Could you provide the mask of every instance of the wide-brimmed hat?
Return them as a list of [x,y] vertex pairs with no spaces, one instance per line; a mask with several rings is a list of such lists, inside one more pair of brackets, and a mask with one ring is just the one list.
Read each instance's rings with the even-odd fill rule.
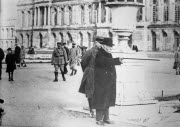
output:
[[10,48],[8,48],[7,51],[12,51],[12,49]]
[[59,44],[63,45],[63,42],[57,42],[57,44]]
[[105,45],[112,47],[113,46],[114,46],[112,38],[104,38],[103,42],[100,44]]
[[104,37],[97,36],[95,39],[95,41],[100,42],[98,43],[103,43],[104,39]]

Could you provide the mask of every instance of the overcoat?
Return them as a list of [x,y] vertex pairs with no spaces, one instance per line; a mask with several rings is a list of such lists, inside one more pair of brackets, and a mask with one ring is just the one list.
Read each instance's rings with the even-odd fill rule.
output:
[[26,59],[25,58],[26,51],[25,48],[21,48],[20,54],[20,58],[22,59]]
[[63,48],[57,49],[59,48],[55,48],[55,49],[52,54],[52,58],[51,62],[55,65],[65,65],[63,64],[67,63],[67,54],[65,49]]
[[5,61],[7,65],[6,72],[11,72],[15,70],[16,68],[16,64],[15,63],[16,59],[15,54],[7,54],[6,57]]
[[78,55],[78,50],[75,46],[74,48],[71,48],[69,52],[69,64],[70,68],[74,68],[72,67],[76,66],[79,54]]
[[93,96],[92,101],[92,108],[97,109],[105,109],[111,106],[115,106],[116,94],[116,74],[115,65],[120,65],[121,63],[119,60],[119,58],[112,58],[112,54],[107,52],[103,49],[101,49],[103,48],[99,49],[96,55],[95,64],[95,80],[94,85],[95,87]]
[[88,98],[92,98],[92,96],[94,92],[94,77],[95,63],[95,59],[97,51],[98,51],[97,46],[94,46],[85,53],[82,58],[81,65],[83,72],[84,72],[83,75],[81,83],[79,90],[80,93],[82,93],[86,94],[87,99]]
[[0,69],[2,69],[2,61],[4,58],[4,53],[2,49],[0,47]]
[[16,63],[20,63],[20,55],[21,49],[18,45],[17,47],[16,45],[15,50]]

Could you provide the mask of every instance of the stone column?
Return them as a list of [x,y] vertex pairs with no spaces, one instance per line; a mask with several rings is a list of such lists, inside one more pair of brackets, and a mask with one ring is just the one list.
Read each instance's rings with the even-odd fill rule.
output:
[[50,11],[51,7],[49,5],[48,8],[48,25],[50,25],[51,18],[50,15],[51,9]]
[[38,25],[36,23],[36,19],[37,21],[36,16],[37,12],[35,11],[37,11],[35,7],[34,10],[34,26]]
[[61,8],[57,7],[57,25],[60,25],[59,21],[60,19],[59,11],[60,9]]
[[47,9],[45,5],[44,10],[44,25],[46,26],[47,25],[46,22],[47,13]]
[[101,2],[99,2],[99,6],[98,17],[98,23],[101,23],[101,19],[102,17],[101,12],[102,14],[102,10],[101,6],[102,6]]
[[40,26],[40,7],[38,7],[38,26]]

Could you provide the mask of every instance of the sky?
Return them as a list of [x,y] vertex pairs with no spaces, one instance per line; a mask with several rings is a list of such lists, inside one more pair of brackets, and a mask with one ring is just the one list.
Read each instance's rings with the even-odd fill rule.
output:
[[19,0],[0,0],[0,6],[1,20],[11,19],[14,18],[12,19],[16,18],[17,12],[17,6],[16,8],[17,2]]

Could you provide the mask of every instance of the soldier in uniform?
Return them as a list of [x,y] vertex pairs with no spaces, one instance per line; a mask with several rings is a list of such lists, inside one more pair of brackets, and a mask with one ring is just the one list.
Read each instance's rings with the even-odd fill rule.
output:
[[64,65],[67,64],[67,55],[66,50],[62,47],[63,43],[61,42],[57,42],[57,48],[55,48],[52,54],[52,61],[51,61],[54,66],[55,70],[55,78],[54,82],[57,82],[58,80],[58,69],[60,68],[61,73],[62,75],[63,81],[66,81],[64,70]]
[[101,37],[97,37],[95,41],[95,45],[90,49],[86,52],[85,53],[82,58],[81,65],[83,72],[83,76],[79,90],[79,92],[85,94],[88,99],[89,106],[90,112],[90,116],[92,117],[96,116],[94,114],[94,112],[92,108],[92,98],[94,90],[94,74],[95,68],[94,70],[95,66],[95,57],[97,52],[100,47],[101,49],[101,44],[100,44],[103,40],[103,38]]

